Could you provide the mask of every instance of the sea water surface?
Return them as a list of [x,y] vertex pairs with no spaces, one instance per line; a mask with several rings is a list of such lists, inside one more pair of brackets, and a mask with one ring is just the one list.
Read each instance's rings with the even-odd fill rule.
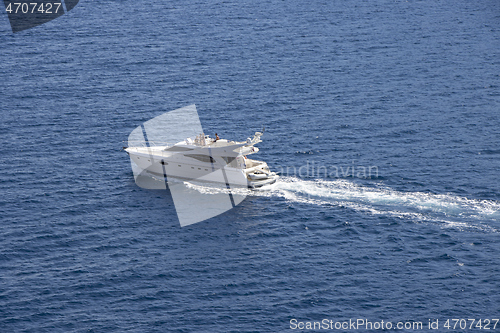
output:
[[[0,332],[293,332],[290,320],[347,322],[361,318],[375,322],[423,322],[423,329],[402,331],[429,331],[427,322],[439,320],[439,331],[486,331],[475,326],[465,330],[443,328],[446,319],[492,319],[500,317],[500,177],[500,3],[494,0],[420,1],[221,1],[124,1],[81,1],[70,13],[36,28],[12,34],[6,14],[0,14],[0,159],[1,163]],[[248,197],[234,209],[204,222],[181,229],[169,191],[144,190],[135,185],[128,157],[121,149],[131,130],[157,115],[195,103],[205,132],[240,141],[266,127],[257,158],[267,161],[272,170],[282,173],[279,183],[256,191],[238,190]],[[205,193],[220,190],[193,184],[191,190]]]

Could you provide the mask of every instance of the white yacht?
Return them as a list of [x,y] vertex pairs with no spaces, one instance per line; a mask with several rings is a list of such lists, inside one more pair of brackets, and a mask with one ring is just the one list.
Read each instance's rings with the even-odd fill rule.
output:
[[131,159],[140,169],[161,178],[173,177],[183,180],[192,180],[203,182],[225,183],[227,187],[232,186],[255,188],[276,182],[278,175],[270,171],[266,162],[248,158],[246,157],[259,151],[255,144],[261,142],[262,132],[256,132],[253,138],[249,138],[243,142],[237,142],[224,139],[212,138],[202,133],[194,138],[189,138],[175,144],[156,143],[145,141],[135,147],[133,142],[129,141],[129,147],[125,148]]

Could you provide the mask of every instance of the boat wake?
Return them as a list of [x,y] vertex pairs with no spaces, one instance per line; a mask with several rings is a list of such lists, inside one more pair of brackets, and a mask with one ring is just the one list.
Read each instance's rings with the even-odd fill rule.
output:
[[[436,194],[420,192],[403,192],[380,186],[376,187],[361,186],[345,179],[335,180],[305,180],[292,177],[282,177],[276,183],[257,190],[239,189],[231,189],[231,193],[248,196],[273,197],[281,197],[290,202],[341,207],[345,207],[368,214],[392,216],[422,222],[436,222],[441,223],[446,227],[452,227],[464,229],[477,229],[489,232],[500,232],[495,226],[500,222],[500,202],[489,200],[476,200],[449,194]],[[189,184],[190,187],[204,193],[229,192],[226,188],[214,188],[196,184]]]

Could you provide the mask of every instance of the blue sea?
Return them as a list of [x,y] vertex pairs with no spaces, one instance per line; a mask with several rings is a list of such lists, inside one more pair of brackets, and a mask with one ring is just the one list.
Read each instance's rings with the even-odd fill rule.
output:
[[[265,1],[81,1],[74,9],[59,18],[29,30],[12,33],[4,6],[0,15],[0,159],[1,163],[0,310],[0,332],[495,332],[499,332],[500,298],[500,4],[497,0]],[[248,197],[232,210],[200,223],[180,228],[170,191],[142,189],[135,184],[129,158],[122,149],[132,129],[160,114],[195,103],[205,132],[240,141],[265,128],[257,156],[282,175],[276,184],[243,194]],[[373,324],[347,328],[342,324],[359,320]],[[410,328],[404,324],[421,322],[423,327]]]

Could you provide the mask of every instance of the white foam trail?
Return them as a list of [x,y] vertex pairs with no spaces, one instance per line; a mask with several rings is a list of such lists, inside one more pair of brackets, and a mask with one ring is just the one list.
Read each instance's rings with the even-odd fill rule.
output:
[[[281,197],[292,202],[304,203],[318,205],[331,205],[350,208],[354,210],[376,215],[386,215],[422,221],[440,222],[445,226],[460,228],[472,228],[492,232],[499,232],[492,226],[484,223],[500,221],[500,203],[496,201],[470,199],[449,194],[435,194],[419,192],[403,192],[384,187],[370,187],[358,185],[346,180],[304,180],[292,177],[282,177],[274,184],[257,190],[239,189],[231,189],[232,193],[252,196]],[[228,190],[224,188],[215,188],[190,184],[192,188],[205,193],[215,193]],[[478,221],[472,224],[471,221]]]

